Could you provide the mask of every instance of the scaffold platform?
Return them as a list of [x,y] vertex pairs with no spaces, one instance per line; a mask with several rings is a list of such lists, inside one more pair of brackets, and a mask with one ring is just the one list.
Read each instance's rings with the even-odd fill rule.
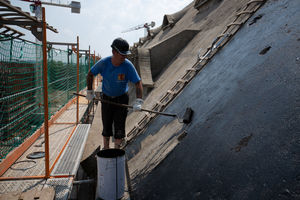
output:
[[[9,199],[23,199],[29,192],[34,193],[35,197],[31,199],[50,199],[45,196],[43,197],[40,195],[47,195],[51,198],[51,192],[42,192],[46,188],[53,188],[55,192],[55,199],[60,200],[68,199],[72,188],[72,184],[77,172],[88,136],[90,128],[90,124],[76,124],[77,104],[75,100],[70,106],[63,111],[58,118],[51,118],[56,120],[54,120],[49,127],[49,156],[50,178],[41,178],[46,174],[45,157],[37,158],[29,157],[32,155],[37,155],[45,151],[45,138],[44,133],[40,135],[36,141],[10,166],[0,178],[0,200],[5,199],[9,196],[13,196],[14,197]],[[79,119],[82,119],[88,108],[88,101],[84,98],[79,97]]]

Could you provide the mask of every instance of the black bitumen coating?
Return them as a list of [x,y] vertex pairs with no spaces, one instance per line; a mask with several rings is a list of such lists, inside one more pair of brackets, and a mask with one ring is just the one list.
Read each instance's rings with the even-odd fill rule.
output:
[[[300,33],[300,2],[296,0],[270,0],[261,8],[237,34],[212,60],[206,67],[185,89],[165,111],[171,113],[184,113],[187,107],[191,107],[194,111],[192,122],[186,129],[187,134],[170,154],[147,176],[141,174],[133,180],[135,199],[256,199],[300,199]],[[145,132],[153,134],[165,124],[175,120],[164,116],[159,116],[149,127]],[[249,24],[255,17],[259,17],[253,23]]]

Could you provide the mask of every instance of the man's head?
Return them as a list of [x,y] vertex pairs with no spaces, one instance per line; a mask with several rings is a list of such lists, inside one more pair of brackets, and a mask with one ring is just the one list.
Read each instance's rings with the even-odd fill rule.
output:
[[129,47],[129,45],[127,41],[122,38],[118,37],[120,38],[116,38],[113,42],[111,46],[113,49],[114,50],[115,50],[120,53],[120,54],[126,56],[124,55],[130,54]]

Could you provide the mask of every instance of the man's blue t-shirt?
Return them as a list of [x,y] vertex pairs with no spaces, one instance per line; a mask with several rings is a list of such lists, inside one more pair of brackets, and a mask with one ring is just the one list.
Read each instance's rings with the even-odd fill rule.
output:
[[129,88],[128,83],[129,81],[135,84],[136,83],[140,80],[140,78],[135,68],[131,62],[127,59],[119,66],[117,67],[112,64],[111,60],[111,56],[101,59],[91,68],[91,72],[95,75],[96,75],[100,73],[103,78],[102,87],[102,92],[107,95],[111,97],[115,97],[120,96],[126,92],[127,92]]

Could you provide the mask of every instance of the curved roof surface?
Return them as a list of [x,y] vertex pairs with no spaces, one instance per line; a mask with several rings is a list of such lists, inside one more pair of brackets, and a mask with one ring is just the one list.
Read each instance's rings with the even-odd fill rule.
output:
[[[211,60],[170,104],[164,112],[177,113],[181,119],[186,108],[190,107],[195,111],[190,125],[181,123],[175,118],[161,115],[153,119],[126,148],[126,152],[129,158],[129,166],[135,198],[140,199],[292,199],[299,198],[300,125],[299,121],[300,105],[300,56],[299,52],[300,40],[300,5],[298,1],[288,0],[268,0],[247,22],[239,31]],[[225,16],[226,6],[238,8],[232,13],[237,13],[247,1],[225,1],[216,1],[210,9],[199,12],[190,5],[190,10],[181,18],[187,20],[193,19],[193,25],[179,20],[169,32],[176,32],[176,28],[189,29],[183,26],[192,26],[194,30],[202,26],[198,33],[173,59],[163,73],[156,79],[156,86],[146,99],[144,106],[151,107],[187,69],[191,67],[196,60],[197,53],[200,48],[205,49],[226,26],[221,19],[228,23],[234,18],[232,14]],[[150,46],[165,39],[163,35],[168,32],[160,32],[146,45]],[[141,117],[134,112],[128,119],[127,129],[131,128],[137,123],[130,119]],[[212,23],[216,24],[204,31]]]

